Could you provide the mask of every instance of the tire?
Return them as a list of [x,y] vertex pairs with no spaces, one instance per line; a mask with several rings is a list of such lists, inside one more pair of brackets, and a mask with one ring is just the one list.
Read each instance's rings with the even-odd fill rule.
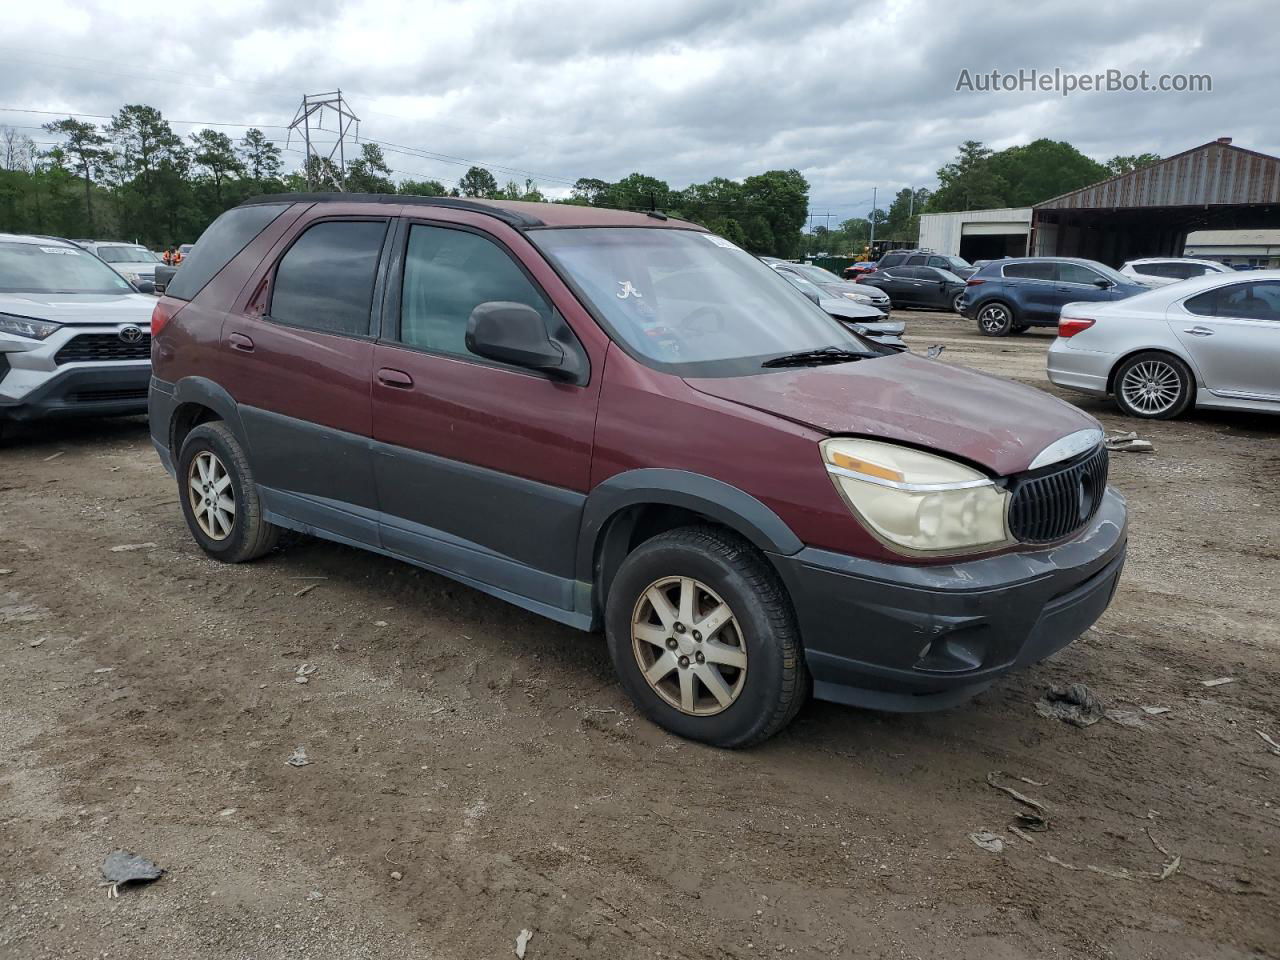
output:
[[1113,380],[1113,396],[1118,407],[1125,415],[1145,419],[1170,419],[1180,415],[1194,402],[1195,388],[1191,371],[1183,361],[1174,355],[1158,351],[1146,351],[1127,358],[1117,367]]
[[[219,420],[197,425],[186,437],[182,445],[177,467],[179,498],[190,531],[200,548],[213,559],[228,563],[239,563],[256,559],[275,548],[282,530],[264,519],[258,489],[245,452],[228,427]],[[228,489],[231,493],[230,523],[226,523],[228,510],[216,509],[213,514],[203,507],[216,492],[222,494],[212,501],[214,506],[223,503]],[[230,480],[220,491],[212,489],[223,483],[223,476]],[[222,473],[212,469],[216,463]],[[193,479],[199,488],[191,486]]]
[[1014,324],[1011,331],[1014,335],[1025,333],[1031,326],[1031,324],[1024,323]]
[[961,305],[963,297],[963,290],[953,298],[952,307],[952,312],[963,315]]
[[[624,689],[647,719],[677,735],[725,748],[739,748],[761,743],[792,721],[808,695],[809,681],[794,613],[784,587],[765,559],[745,540],[718,527],[682,527],[645,541],[624,559],[610,587],[605,610],[606,634],[611,657]],[[729,616],[712,635],[704,637],[694,627],[727,610]],[[682,600],[690,584],[694,585],[691,623],[685,624],[680,616],[689,612]],[[651,599],[655,590],[669,598],[665,618]],[[719,696],[703,677],[720,678]],[[644,663],[658,682],[646,680]],[[650,635],[648,642],[637,635],[642,629]],[[692,696],[685,700],[686,683]]]
[[1001,301],[988,301],[979,306],[976,311],[976,321],[979,333],[984,336],[999,337],[1007,336],[1013,331],[1015,324],[1015,317],[1013,309],[1007,304]]

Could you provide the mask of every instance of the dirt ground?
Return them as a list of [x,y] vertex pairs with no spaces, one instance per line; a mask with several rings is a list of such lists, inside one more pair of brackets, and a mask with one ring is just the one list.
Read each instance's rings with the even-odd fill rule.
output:
[[[523,929],[529,958],[891,957],[896,958],[1236,958],[1280,955],[1280,761],[1257,732],[1280,738],[1280,439],[1280,418],[1201,413],[1169,424],[1125,422],[1108,404],[1073,397],[1109,428],[1140,430],[1158,452],[1113,456],[1113,481],[1132,506],[1130,560],[1115,602],[1096,628],[1050,661],[1003,681],[968,705],[938,714],[900,717],[812,703],[783,735],[750,752],[723,752],[674,739],[639,718],[613,681],[604,643],[406,565],[309,539],[251,565],[223,566],[203,557],[188,534],[141,420],[40,425],[0,449],[0,958],[509,958]],[[977,338],[968,322],[942,314],[905,314],[913,347],[945,343],[944,357],[1045,387],[1046,330],[1000,341]],[[1130,727],[1107,719],[1083,730],[1035,713],[1047,686],[1082,681],[1120,710],[1168,707]],[[160,882],[108,899],[97,872],[106,854],[123,847],[169,869]],[[989,773],[1049,807],[1050,830],[1021,837],[1010,827],[1022,805],[987,784]],[[1003,852],[981,850],[969,837],[980,830],[1002,836]],[[298,768],[284,762],[301,745],[315,762]]]

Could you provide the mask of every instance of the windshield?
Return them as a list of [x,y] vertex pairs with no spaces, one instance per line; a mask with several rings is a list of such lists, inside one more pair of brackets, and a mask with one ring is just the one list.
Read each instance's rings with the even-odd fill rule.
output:
[[721,237],[692,231],[657,228],[574,228],[529,230],[528,236],[577,288],[621,347],[653,367],[684,376],[737,376],[759,372],[764,361],[787,354],[830,347],[861,352],[873,349],[802,295],[762,262]]
[[943,258],[949,263],[952,268],[961,269],[971,268],[971,264],[963,258],[959,257],[949,256]]
[[794,266],[811,280],[818,284],[835,282],[840,283],[844,283],[843,279],[832,272],[820,267],[810,264],[798,264]]
[[817,285],[804,278],[787,271],[776,271],[786,280],[803,293],[810,297],[816,296],[820,298],[826,298],[823,290]]
[[9,292],[53,294],[89,293],[98,294],[123,294],[135,292],[129,283],[98,259],[78,248],[63,245],[7,242],[0,242],[0,291]]
[[1088,266],[1102,275],[1113,283],[1126,284],[1133,284],[1135,281],[1133,277],[1124,275],[1106,265],[1096,261],[1084,261]]
[[149,250],[140,246],[102,246],[97,249],[96,253],[103,260],[109,263],[142,262],[157,262],[158,258]]

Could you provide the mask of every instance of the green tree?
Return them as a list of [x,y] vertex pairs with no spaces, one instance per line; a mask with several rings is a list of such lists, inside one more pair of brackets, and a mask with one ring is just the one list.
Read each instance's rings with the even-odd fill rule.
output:
[[1105,179],[1108,174],[1104,166],[1083,154],[1069,143],[1042,138],[1021,146],[1015,146],[991,155],[989,165],[991,172],[1005,185],[999,206],[1020,207],[1031,205]]
[[472,165],[459,180],[458,187],[463,196],[471,198],[493,198],[499,193],[499,187],[495,177],[487,169]]
[[572,189],[571,199],[575,202],[579,202],[589,205],[602,205],[607,192],[612,185],[604,180],[589,178],[580,178],[575,183]]
[[243,175],[244,168],[231,140],[226,134],[208,128],[190,135],[192,146],[191,160],[196,167],[204,171],[212,187],[214,203],[218,214],[224,209],[223,201],[223,185],[227,180]]
[[990,162],[993,152],[980,142],[970,140],[960,144],[959,155],[955,161],[938,170],[939,188],[931,197],[928,208],[932,212],[978,209],[1003,206],[1007,185],[991,168]]
[[346,189],[351,192],[372,193],[396,193],[395,182],[389,178],[392,172],[386,161],[381,147],[373,143],[366,142],[361,144],[360,156],[347,164]]
[[240,142],[239,151],[241,163],[247,177],[259,184],[279,178],[282,169],[281,150],[258,128],[249,128]]
[[637,172],[629,175],[609,186],[600,205],[622,210],[665,210],[669,208],[671,191],[667,182]]
[[100,173],[103,165],[109,156],[106,146],[107,141],[94,124],[68,117],[64,119],[44,124],[44,130],[64,138],[58,163],[61,167],[64,157],[66,163],[75,169],[84,182],[84,212],[85,232],[92,236],[94,232],[94,219],[92,205],[93,177]]
[[755,216],[762,217],[768,225],[771,238],[770,249],[752,252],[772,253],[778,257],[789,258],[795,256],[801,248],[801,234],[807,218],[809,199],[808,183],[798,170],[773,170],[746,178],[742,186],[743,207],[752,213],[744,225],[747,236],[753,243],[761,234],[759,230],[754,231],[750,225]]
[[407,179],[400,182],[397,192],[401,194],[432,197],[437,196],[444,196],[448,195],[448,190],[441,182],[434,180],[415,180]]
[[190,206],[184,193],[190,194],[190,185],[185,178],[189,163],[188,154],[179,138],[155,108],[138,103],[123,106],[107,127],[107,135],[115,148],[110,168],[121,202],[122,224],[127,234],[140,237],[151,243],[178,242],[174,236],[180,215]]
[[1147,152],[1135,155],[1116,155],[1107,160],[1104,165],[1110,176],[1123,175],[1159,162],[1163,159],[1160,155]]
[[926,188],[903,188],[897,192],[888,209],[883,231],[877,225],[877,235],[889,239],[915,240],[919,234],[919,217],[932,193]]

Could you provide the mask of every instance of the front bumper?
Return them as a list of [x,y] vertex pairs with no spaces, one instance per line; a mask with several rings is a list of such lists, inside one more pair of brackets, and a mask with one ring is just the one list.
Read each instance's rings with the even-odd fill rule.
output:
[[63,416],[119,416],[145,413],[147,409],[147,388],[150,377],[150,361],[95,365],[75,364],[64,367],[59,373],[20,397],[0,396],[0,419],[25,420]]
[[916,711],[944,708],[968,699],[1009,671],[1038,662],[1075,640],[1104,612],[1114,594],[1124,562],[1127,538],[1124,498],[1109,488],[1100,509],[1084,532],[1071,541],[1053,547],[940,566],[912,566],[883,563],[810,548],[791,556],[770,556],[788,588],[800,621],[801,634],[817,698],[881,710]]

